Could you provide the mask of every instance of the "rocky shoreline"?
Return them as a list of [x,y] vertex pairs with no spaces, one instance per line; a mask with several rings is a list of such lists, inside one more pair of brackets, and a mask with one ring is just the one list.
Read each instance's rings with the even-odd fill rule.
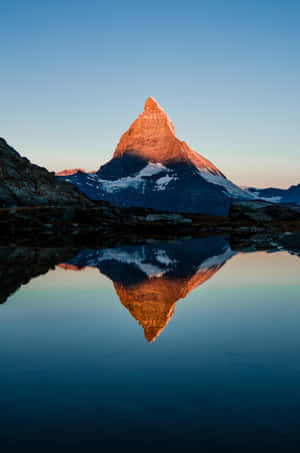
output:
[[169,214],[148,212],[138,209],[130,210],[127,214],[109,209],[110,217],[104,215],[107,209],[105,205],[101,208],[90,209],[64,208],[36,208],[0,209],[0,247],[70,247],[81,248],[113,247],[123,244],[140,244],[150,241],[165,240],[170,241],[220,235],[228,237],[232,249],[250,251],[276,249],[285,249],[294,253],[300,254],[300,223],[298,218],[285,218],[285,220],[272,219],[267,221],[249,219],[238,216],[235,207],[231,218],[221,218],[213,219],[206,216]]
[[279,235],[285,232],[291,232],[300,231],[300,214],[286,207],[265,202],[251,201],[240,201],[231,205],[229,216],[212,216],[188,213],[169,213],[140,208],[121,208],[115,207],[105,202],[98,202],[94,207],[70,206],[61,207],[55,206],[4,208],[0,209],[0,239],[4,242],[18,241],[18,239],[26,237],[42,237],[51,241],[68,236],[82,238],[90,236],[101,236],[106,237],[110,235],[144,237],[173,237],[185,235],[232,234],[244,236],[253,235]]

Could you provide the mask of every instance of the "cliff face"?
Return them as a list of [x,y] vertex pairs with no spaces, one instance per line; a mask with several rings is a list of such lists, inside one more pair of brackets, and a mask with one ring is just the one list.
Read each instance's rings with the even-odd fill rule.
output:
[[52,173],[48,172],[46,169],[30,163],[28,159],[24,158],[5,142],[5,140],[0,138],[0,207],[27,206],[32,206],[55,205],[59,206],[68,205],[89,206],[94,204],[74,186],[58,178]]

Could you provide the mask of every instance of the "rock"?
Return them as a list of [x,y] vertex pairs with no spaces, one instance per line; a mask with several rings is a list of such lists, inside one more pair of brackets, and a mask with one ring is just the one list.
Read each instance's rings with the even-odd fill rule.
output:
[[94,205],[91,201],[74,186],[60,179],[53,174],[47,171],[46,169],[30,163],[28,159],[22,157],[11,147],[6,143],[4,139],[0,138],[0,207],[33,206],[47,206],[51,205],[62,206],[75,205],[85,207]]
[[254,223],[263,225],[265,222],[270,223],[294,221],[298,221],[300,217],[299,213],[288,208],[284,206],[264,201],[250,200],[240,200],[234,202],[231,207],[229,214],[231,221],[244,220]]

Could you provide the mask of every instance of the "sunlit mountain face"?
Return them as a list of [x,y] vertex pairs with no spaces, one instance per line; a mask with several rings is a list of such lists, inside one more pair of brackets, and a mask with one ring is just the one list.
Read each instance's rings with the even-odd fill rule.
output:
[[152,342],[159,336],[173,316],[176,304],[179,299],[183,299],[194,289],[201,285],[215,274],[234,254],[225,238],[221,237],[209,237],[211,238],[189,240],[171,243],[159,242],[152,244],[97,250],[87,249],[82,251],[74,258],[60,265],[65,270],[81,270],[87,267],[98,268],[100,272],[110,278],[121,302],[142,327],[147,341]]

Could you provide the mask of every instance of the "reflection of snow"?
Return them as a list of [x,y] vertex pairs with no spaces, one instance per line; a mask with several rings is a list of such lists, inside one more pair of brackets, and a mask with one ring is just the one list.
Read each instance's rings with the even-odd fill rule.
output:
[[229,180],[219,175],[214,175],[210,173],[203,171],[200,169],[198,169],[200,176],[204,178],[207,182],[224,187],[226,191],[225,194],[229,196],[234,198],[245,199],[254,199],[255,197],[247,191],[244,190],[240,188],[234,184]]
[[156,253],[156,260],[163,264],[167,266],[171,266],[169,265],[174,264],[178,261],[174,260],[172,261],[167,254],[165,250],[161,249],[158,249]]
[[149,259],[146,255],[144,247],[142,247],[138,250],[132,251],[128,251],[120,248],[99,250],[88,254],[87,257],[87,265],[91,267],[97,267],[100,262],[114,260],[122,263],[136,266],[145,274],[150,278],[159,277],[163,275],[170,270],[170,266],[174,265],[178,261],[170,259],[164,250],[159,249],[153,251],[153,260]]
[[203,269],[205,269],[218,266],[224,263],[228,260],[233,256],[235,255],[235,252],[233,252],[230,246],[221,254],[219,255],[212,256],[201,263],[201,264],[198,268],[198,270]]

